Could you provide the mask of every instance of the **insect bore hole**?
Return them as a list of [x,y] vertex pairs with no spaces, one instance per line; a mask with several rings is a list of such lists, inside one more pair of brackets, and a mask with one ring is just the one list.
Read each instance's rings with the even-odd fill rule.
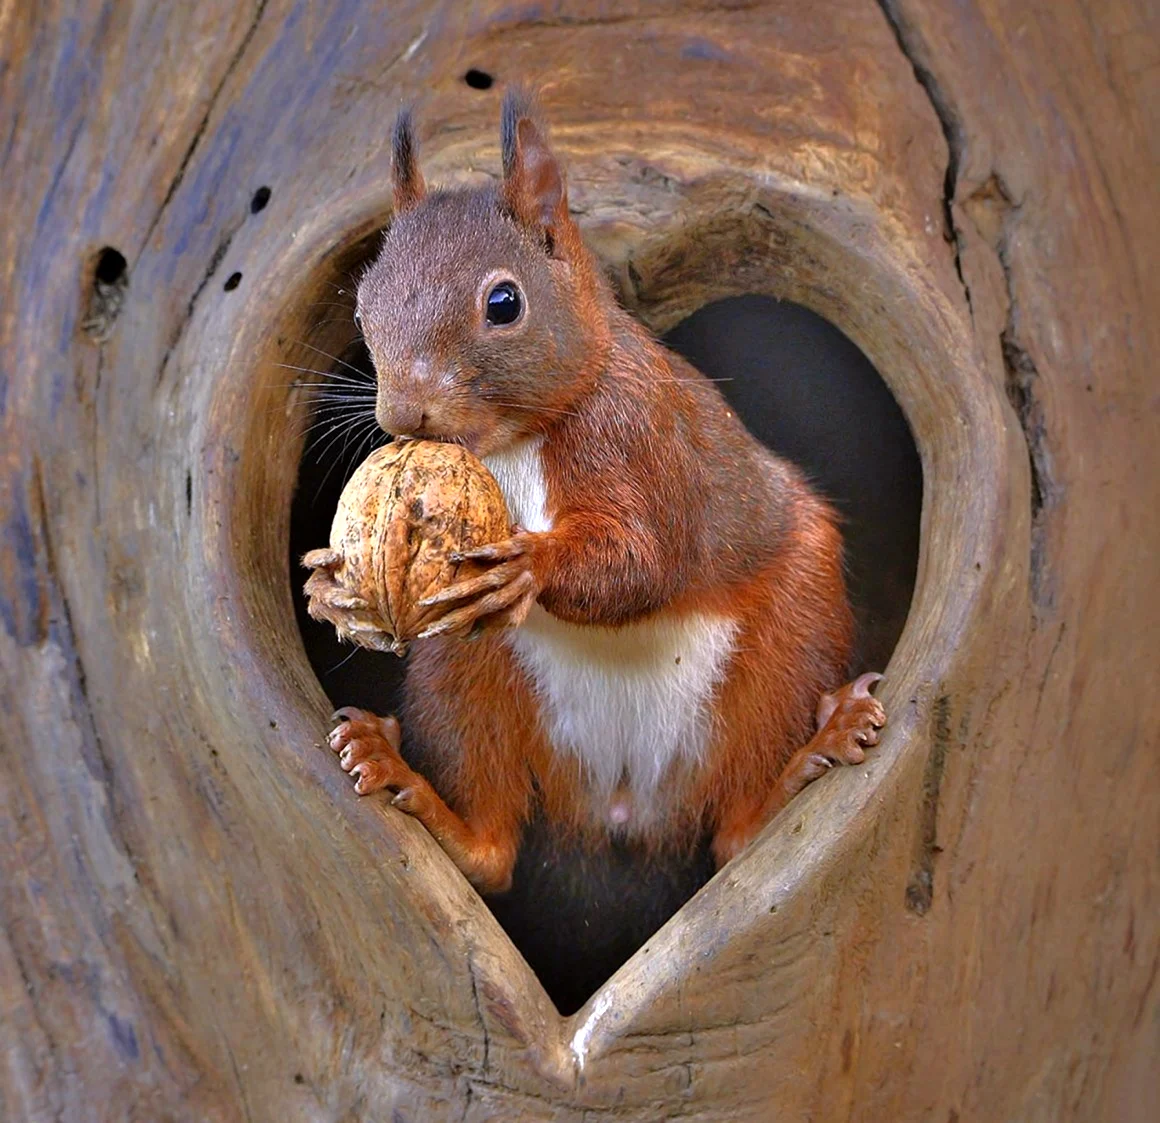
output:
[[484,71],[474,68],[470,68],[464,75],[464,81],[470,88],[478,90],[486,90],[491,88],[494,83],[494,79],[492,75]]
[[250,210],[251,214],[256,214],[262,211],[268,204],[272,194],[271,189],[267,186],[262,186],[257,189],[252,197],[250,204]]
[[121,310],[129,283],[128,264],[123,254],[113,247],[105,247],[100,250],[92,267],[92,283],[82,329],[95,343],[105,342],[111,335],[113,326]]
[[99,252],[95,269],[95,278],[97,282],[106,285],[114,285],[124,280],[127,272],[127,262],[124,256],[117,250],[111,247],[106,247]]

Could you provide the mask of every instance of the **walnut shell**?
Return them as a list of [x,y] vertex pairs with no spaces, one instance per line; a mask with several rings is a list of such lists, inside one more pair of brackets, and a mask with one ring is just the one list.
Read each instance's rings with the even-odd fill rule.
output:
[[[446,606],[422,608],[417,601],[482,571],[478,563],[450,561],[451,553],[503,540],[510,536],[510,522],[502,491],[483,463],[470,451],[458,445],[426,440],[396,440],[370,453],[343,489],[331,529],[330,546],[343,560],[333,572],[335,583],[370,602],[371,612],[358,614],[395,639],[388,647],[400,655],[408,642],[446,611]],[[381,638],[343,626],[350,617],[323,611],[318,614],[334,623],[340,635],[363,645],[382,649]]]

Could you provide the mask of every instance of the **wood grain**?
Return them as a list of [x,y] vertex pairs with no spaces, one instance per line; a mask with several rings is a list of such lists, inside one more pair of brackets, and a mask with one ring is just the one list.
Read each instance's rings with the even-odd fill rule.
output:
[[[1160,787],[1155,771],[1158,683],[1157,280],[1154,170],[1160,145],[1156,11],[1143,0],[1018,0],[713,3],[384,3],[0,4],[0,136],[6,200],[0,228],[0,916],[0,1118],[41,1120],[620,1119],[1145,1119],[1159,1089]],[[283,363],[309,367],[347,341],[345,326],[319,322],[388,210],[387,124],[400,101],[419,97],[429,179],[496,174],[498,95],[514,77],[539,82],[579,215],[635,311],[662,331],[705,300],[754,290],[792,298],[822,312],[864,348],[905,408],[924,461],[923,549],[913,612],[884,684],[893,723],[876,758],[810,789],[750,852],[724,870],[574,1018],[562,1021],[482,903],[414,822],[354,796],[320,742],[326,707],[294,626],[285,545],[304,405]],[[129,283],[104,343],[82,330],[103,245],[125,255]],[[463,84],[468,66],[496,75],[490,91]]]

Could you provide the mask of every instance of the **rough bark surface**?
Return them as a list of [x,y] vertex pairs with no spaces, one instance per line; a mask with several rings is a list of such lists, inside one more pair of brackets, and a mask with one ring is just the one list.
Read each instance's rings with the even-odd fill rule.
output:
[[[1160,504],[1156,504],[1160,282],[1154,170],[1160,163],[1160,27],[1147,0],[1042,0],[576,3],[96,3],[0,3],[0,134],[5,198],[0,232],[0,1118],[81,1120],[894,1119],[1145,1120],[1160,1092],[1160,785],[1155,767],[1160,699]],[[871,356],[908,414],[925,463],[924,545],[913,614],[884,684],[893,722],[874,760],[820,784],[685,907],[578,1015],[562,1021],[479,899],[413,822],[354,794],[320,742],[326,706],[295,631],[285,553],[302,406],[282,364],[319,365],[309,348],[338,349],[344,328],[313,328],[388,208],[387,125],[397,105],[420,94],[430,179],[496,173],[498,94],[515,77],[540,83],[580,218],[637,311],[661,330],[712,297],[757,290],[800,300],[831,318]],[[489,91],[462,82],[469,66],[496,75]]]

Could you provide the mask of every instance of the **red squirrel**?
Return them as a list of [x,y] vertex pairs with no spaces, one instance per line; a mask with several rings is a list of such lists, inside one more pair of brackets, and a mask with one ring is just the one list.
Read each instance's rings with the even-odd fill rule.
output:
[[[505,494],[514,525],[511,539],[467,553],[486,570],[429,598],[446,612],[412,647],[405,681],[407,736],[428,746],[430,779],[403,761],[399,722],[356,709],[339,710],[328,742],[362,794],[390,788],[393,805],[419,819],[469,880],[484,894],[509,889],[524,827],[534,814],[560,835],[593,846],[624,838],[655,852],[687,848],[707,833],[718,867],[737,854],[787,801],[836,763],[860,763],[886,720],[868,674],[844,686],[853,637],[836,515],[792,465],[774,455],[749,433],[711,381],[662,345],[622,309],[569,212],[564,175],[526,95],[516,90],[505,97],[502,118],[502,178],[491,186],[429,192],[419,169],[410,114],[400,113],[393,136],[393,215],[379,255],[358,285],[356,316],[377,371],[376,418],[387,433],[461,442],[482,458]],[[357,614],[360,608],[332,579],[339,556],[324,549],[307,555],[309,596]]]

